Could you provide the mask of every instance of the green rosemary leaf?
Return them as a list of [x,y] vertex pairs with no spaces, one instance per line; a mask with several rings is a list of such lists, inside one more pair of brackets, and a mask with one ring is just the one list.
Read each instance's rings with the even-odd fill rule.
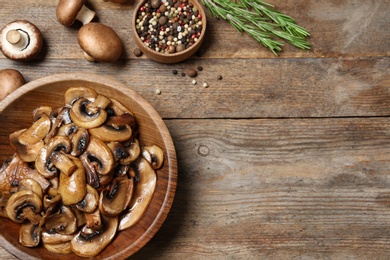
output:
[[273,5],[260,0],[200,0],[210,11],[213,16],[217,18],[221,18],[228,21],[238,32],[243,32],[248,34],[253,38],[264,46],[268,48],[276,55],[284,44],[282,41],[276,39],[281,39],[298,48],[304,49],[310,49],[310,45],[306,38],[310,35],[308,31],[299,25],[289,16],[275,10]]

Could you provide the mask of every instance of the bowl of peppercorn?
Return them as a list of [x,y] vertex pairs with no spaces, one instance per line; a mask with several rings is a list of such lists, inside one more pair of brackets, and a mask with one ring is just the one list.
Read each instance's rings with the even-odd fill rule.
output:
[[206,16],[203,6],[196,0],[140,0],[135,9],[132,22],[135,41],[138,46],[147,57],[158,62],[165,63],[175,63],[180,62],[194,55],[200,47],[204,39],[206,30]]

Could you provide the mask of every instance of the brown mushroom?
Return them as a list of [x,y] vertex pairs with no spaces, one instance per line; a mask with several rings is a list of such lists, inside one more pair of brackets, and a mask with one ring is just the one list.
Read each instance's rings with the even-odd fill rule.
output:
[[34,122],[38,120],[38,119],[42,117],[42,115],[50,116],[53,110],[53,108],[49,106],[40,106],[34,109],[32,114],[33,116],[33,120]]
[[26,82],[22,74],[18,71],[14,69],[3,69],[1,70],[0,71],[0,101],[2,100],[11,93],[18,88],[25,84]]
[[23,190],[15,193],[10,197],[8,201],[5,209],[8,216],[11,220],[17,223],[22,223],[26,219],[30,220],[30,222],[36,225],[40,222],[41,218],[40,213],[42,209],[42,201],[40,197],[32,191],[27,190]]
[[82,98],[85,98],[91,100],[95,100],[98,95],[98,93],[92,89],[91,88],[83,87],[72,87],[68,89],[67,89],[64,95],[65,103],[66,106],[71,106],[75,103],[74,102]]
[[60,174],[59,179],[60,177],[58,193],[61,195],[63,204],[66,205],[70,205],[75,204],[81,201],[85,196],[87,192],[86,181],[85,170],[79,158],[73,157],[72,159],[73,163],[77,166],[77,169],[69,176],[65,174]]
[[1,49],[4,55],[8,58],[13,60],[24,61],[28,61],[36,57],[40,52],[42,48],[43,42],[42,34],[38,28],[33,24],[27,21],[23,20],[17,20],[12,22],[5,25],[2,29],[0,35]]
[[102,214],[108,216],[116,216],[126,209],[130,202],[132,196],[133,188],[133,179],[124,178],[122,177],[118,177],[112,181],[111,186],[102,191],[100,195],[99,205],[99,209]]
[[116,62],[120,57],[122,53],[123,45],[121,40],[117,33],[111,28],[105,25],[98,23],[90,23],[81,27],[78,33],[78,42],[81,48],[84,52],[85,58],[89,61],[109,62],[110,63]]
[[29,128],[24,131],[18,136],[19,142],[20,144],[27,145],[33,145],[44,139],[49,132],[51,128],[51,121],[48,115],[42,114],[40,118],[33,123]]
[[70,245],[70,241],[66,241],[68,242],[57,243],[49,244],[51,243],[43,242],[43,245],[48,251],[59,254],[68,254],[72,253],[72,250]]
[[97,127],[101,125],[105,122],[107,117],[107,112],[104,110],[111,101],[106,97],[102,95],[98,95],[96,99],[91,101],[85,98],[80,99],[75,102],[70,110],[70,116],[72,120],[78,127],[82,127],[88,129]]
[[156,145],[152,145],[150,146],[143,146],[142,149],[142,154],[145,159],[150,163],[153,168],[154,169],[160,169],[163,163],[164,157],[162,149],[158,146]]
[[75,169],[74,163],[65,155],[71,152],[71,142],[69,138],[64,136],[56,136],[51,138],[48,144],[46,145],[39,151],[35,161],[35,167],[38,171],[42,175],[47,178],[52,178],[58,175],[59,169],[64,172],[70,175]]
[[115,163],[115,161],[112,153],[109,147],[102,141],[94,137],[90,137],[90,142],[86,150],[82,159],[86,160],[90,162],[96,162],[96,172],[101,175],[105,175],[109,174],[113,170]]
[[91,213],[97,209],[99,202],[99,194],[96,190],[96,189],[89,185],[87,185],[86,192],[86,194],[82,200],[77,203],[76,204],[76,208],[82,212]]
[[137,162],[137,171],[139,179],[138,183],[136,183],[134,193],[131,199],[130,205],[128,210],[123,213],[120,217],[118,230],[123,230],[132,226],[138,222],[143,215],[149,205],[154,193],[156,187],[157,177],[155,172],[151,165],[145,159],[141,157]]
[[38,225],[35,225],[30,222],[25,222],[27,223],[22,223],[22,224],[19,230],[19,242],[23,245],[27,247],[34,247],[38,245],[40,243],[41,233],[42,228]]
[[72,26],[76,20],[80,21],[82,24],[86,24],[92,21],[96,14],[96,13],[85,6],[86,0],[59,0],[56,10],[56,16],[59,23],[65,26]]
[[77,224],[77,220],[75,215],[70,207],[62,205],[58,210],[47,217],[45,221],[45,228],[48,232],[53,233],[68,235],[75,233],[78,227]]
[[71,240],[71,246],[73,253],[79,256],[84,257],[92,257],[97,255],[104,250],[107,245],[112,241],[116,233],[118,225],[118,217],[109,217],[102,215],[102,224],[100,228],[96,230],[92,230],[86,225],[82,228],[80,232]]
[[74,156],[78,156],[85,152],[85,151],[88,146],[90,140],[90,136],[88,130],[82,127],[80,128],[78,128],[76,132],[71,136],[72,148],[71,155]]
[[38,156],[39,151],[43,148],[44,144],[44,141],[40,141],[34,144],[30,145],[25,145],[20,143],[19,140],[19,136],[28,129],[23,129],[12,133],[9,135],[10,145],[11,147],[22,160],[26,162],[31,162],[35,161],[37,156]]
[[98,127],[90,129],[89,132],[91,135],[96,137],[106,142],[123,142],[129,140],[132,136],[132,130],[128,122],[134,122],[134,117],[129,114],[123,114],[118,116],[112,117],[108,117],[105,123]]
[[19,183],[18,187],[18,191],[25,190],[30,190],[37,194],[40,198],[43,198],[43,192],[42,188],[36,180],[28,178],[24,179],[22,179]]
[[47,190],[50,184],[48,180],[47,180],[40,174],[36,170],[31,167],[29,163],[25,162],[18,156],[15,154],[7,160],[3,165],[0,170],[0,190],[6,191],[10,191],[13,186],[18,186],[23,179],[32,179],[36,181],[41,187],[43,191]]

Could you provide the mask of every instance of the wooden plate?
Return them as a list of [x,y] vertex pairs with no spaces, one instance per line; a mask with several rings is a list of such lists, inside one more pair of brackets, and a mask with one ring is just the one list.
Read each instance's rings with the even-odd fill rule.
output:
[[[92,88],[98,92],[118,100],[133,112],[139,125],[140,143],[147,145],[154,144],[158,145],[163,149],[165,157],[163,167],[157,171],[157,186],[152,200],[144,215],[136,225],[123,231],[118,232],[113,242],[99,255],[93,259],[123,259],[135,253],[152,238],[164,222],[173,202],[177,181],[177,160],[173,142],[166,125],[153,107],[137,93],[126,86],[114,80],[102,76],[81,74],[58,74],[39,79],[26,84],[11,94],[0,103],[0,120],[1,124],[0,131],[0,163],[4,162],[8,157],[14,153],[9,144],[9,134],[17,130],[29,127],[32,123],[32,110],[41,105],[46,105],[54,107],[64,106],[64,93],[69,87],[78,86],[84,86]],[[18,241],[20,225],[5,218],[0,218],[0,245],[12,254],[21,259],[75,259],[80,258],[73,254],[65,255],[51,253],[41,246],[34,248],[28,248],[21,245]]]

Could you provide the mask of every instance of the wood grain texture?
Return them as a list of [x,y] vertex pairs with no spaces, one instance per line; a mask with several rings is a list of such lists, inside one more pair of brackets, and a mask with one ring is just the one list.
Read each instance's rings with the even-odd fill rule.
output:
[[[93,73],[110,77],[121,82],[141,95],[159,112],[171,133],[178,156],[179,177],[175,201],[166,221],[154,238],[130,259],[390,259],[389,209],[390,203],[390,60],[389,55],[390,29],[390,0],[370,0],[320,1],[314,0],[286,1],[268,0],[280,11],[288,14],[310,32],[311,51],[303,51],[287,45],[277,57],[246,35],[240,34],[226,22],[213,18],[207,10],[208,24],[207,35],[199,52],[187,61],[171,65],[154,62],[143,56],[137,59],[133,54],[135,44],[131,29],[134,1],[122,6],[101,0],[90,0],[87,5],[97,12],[97,20],[116,29],[124,44],[124,53],[117,64],[90,63],[84,60],[76,38],[79,24],[66,29],[55,20],[56,1],[15,0],[10,2],[0,1],[0,25],[16,19],[26,19],[35,23],[42,31],[45,41],[44,53],[34,62],[23,64],[7,60],[0,52],[0,68],[17,68],[30,81],[56,73]],[[174,69],[180,73],[198,66],[204,67],[196,78],[197,84],[192,86],[190,77],[171,74]],[[0,259],[17,259],[0,247]],[[208,82],[209,88],[202,87],[202,82]],[[217,75],[223,75],[223,80],[217,80]],[[161,94],[156,96],[156,89],[161,90]]]

